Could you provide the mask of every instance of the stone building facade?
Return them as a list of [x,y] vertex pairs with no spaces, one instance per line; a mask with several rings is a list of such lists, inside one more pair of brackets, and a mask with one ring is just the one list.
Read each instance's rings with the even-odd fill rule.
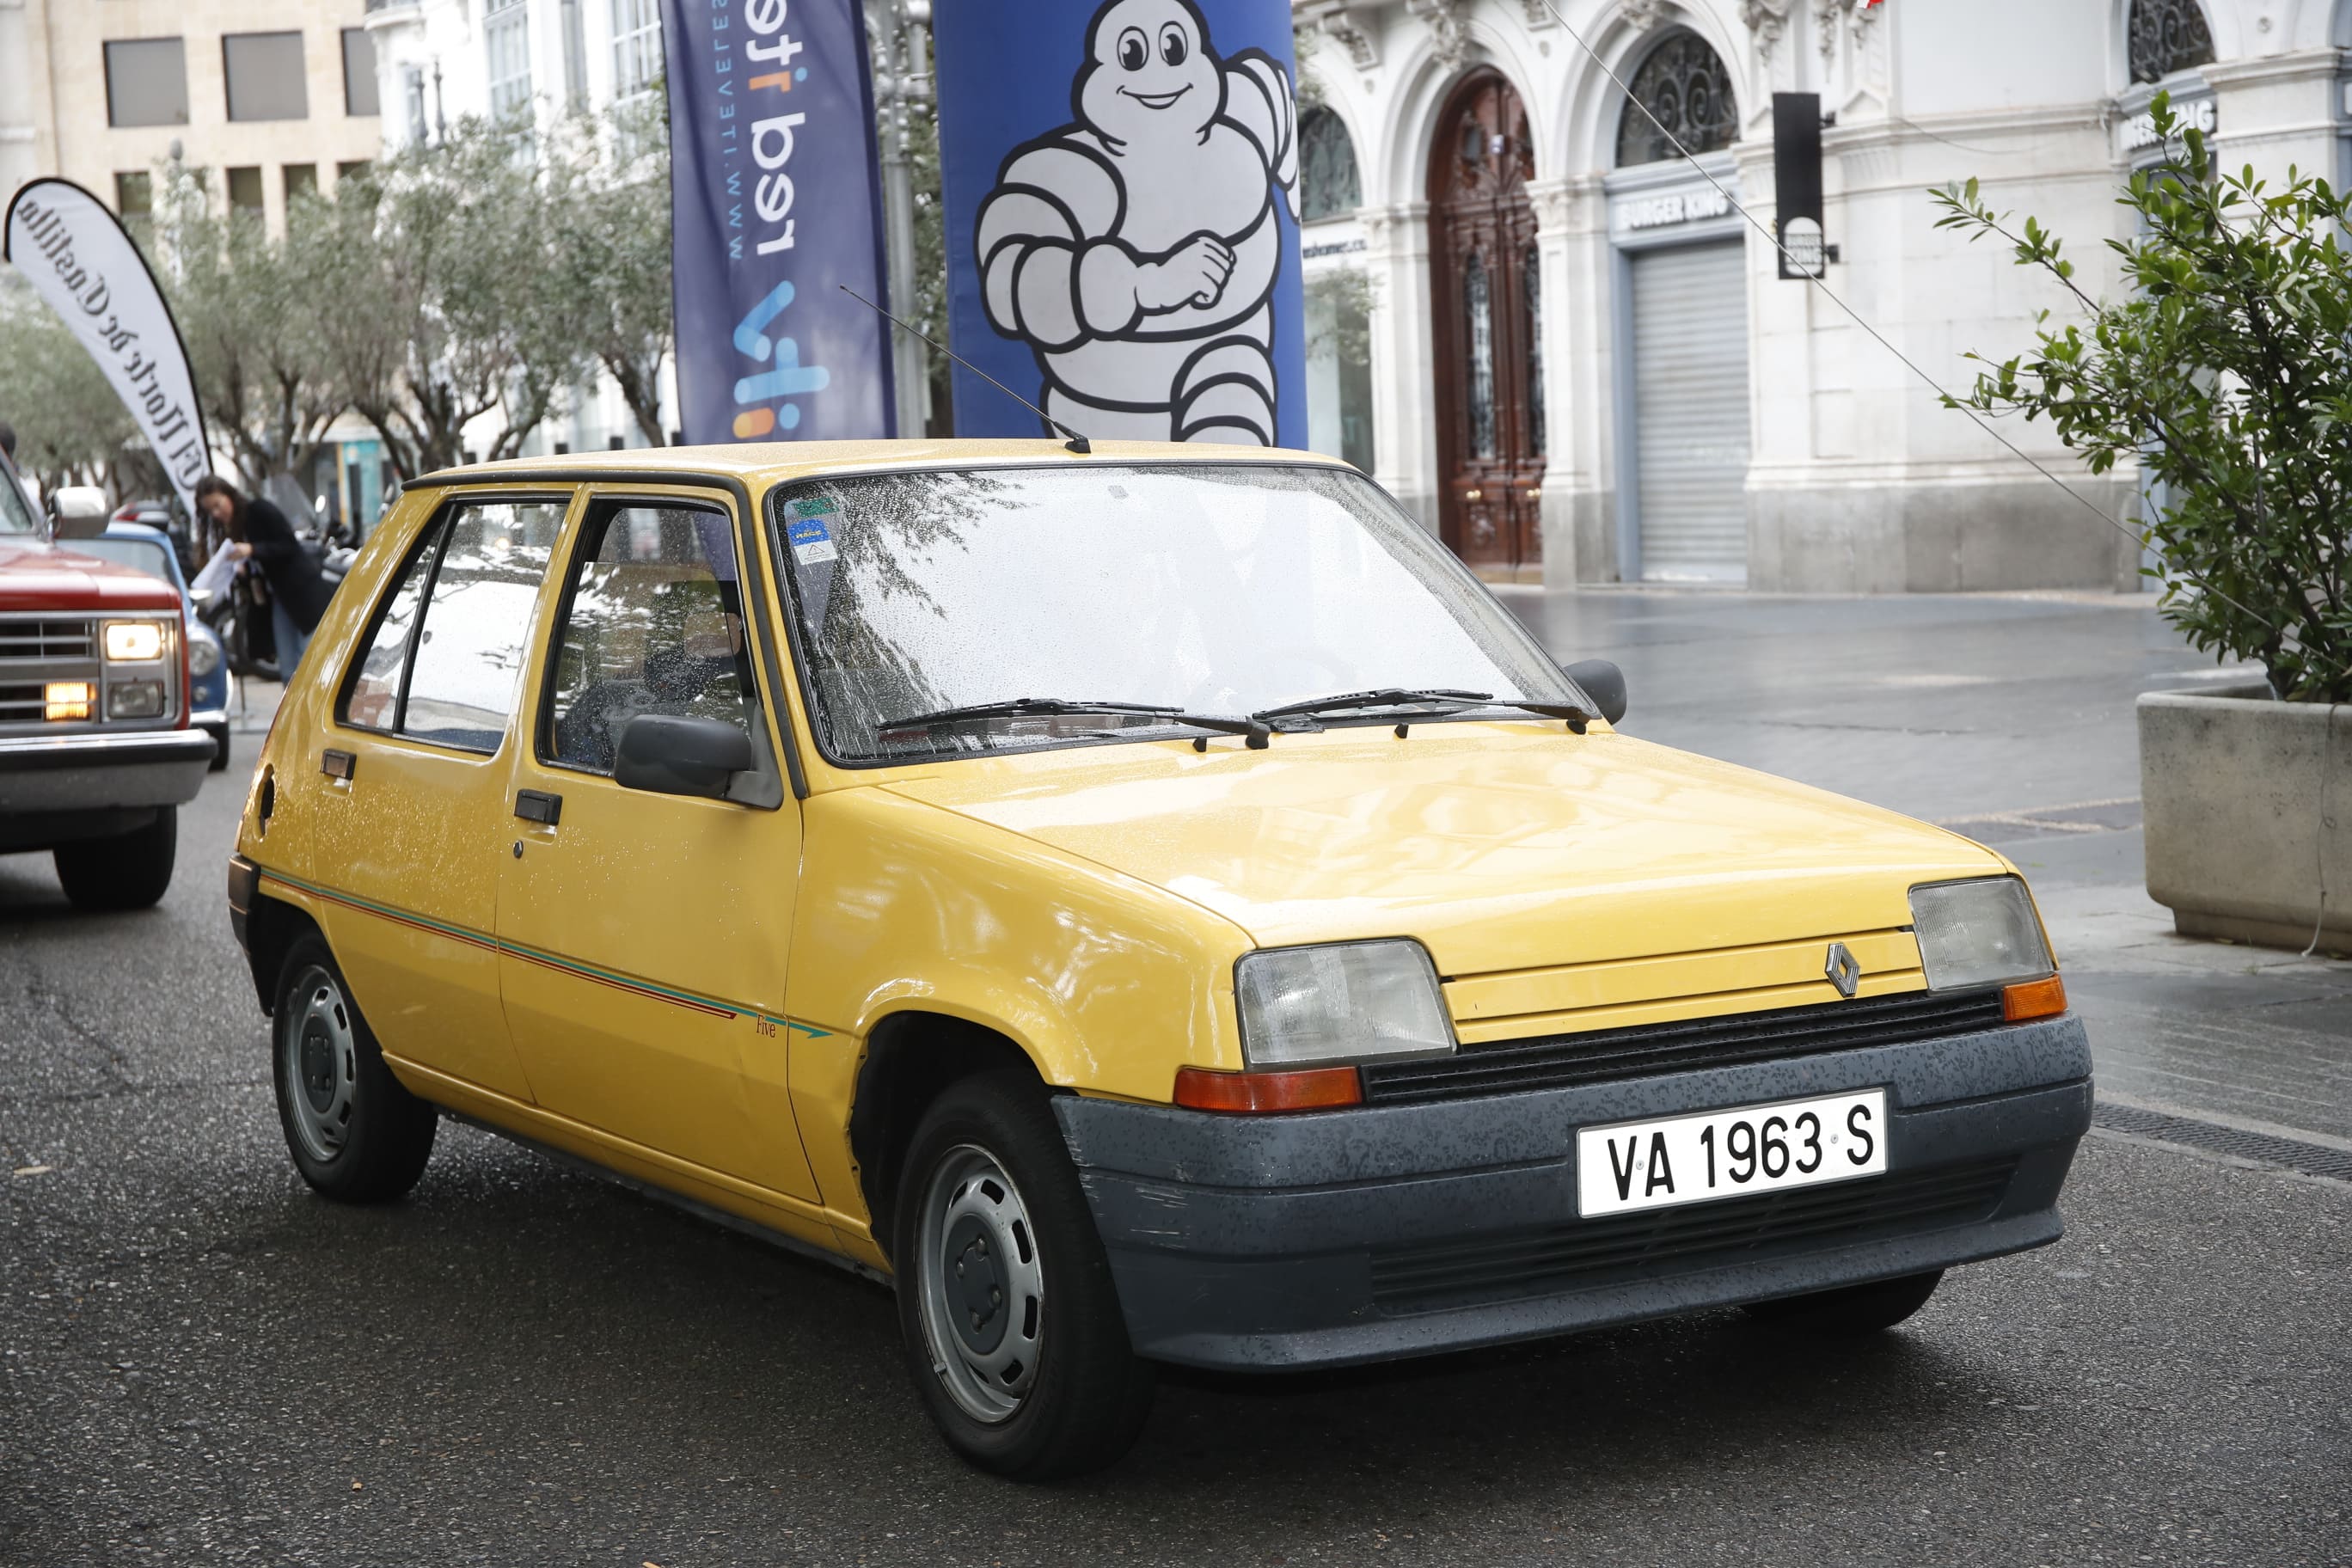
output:
[[[1994,207],[2035,216],[2066,237],[2093,292],[2118,286],[2102,240],[2129,234],[2119,183],[2158,153],[2144,115],[2159,89],[2211,129],[2221,162],[2344,175],[2352,165],[2351,0],[1296,0],[1310,86],[1307,255],[1310,300],[1360,301],[1370,364],[1354,392],[1374,475],[1487,576],[1551,583],[1693,582],[1791,592],[2134,587],[2140,547],[1949,409],[1857,317],[1946,386],[1967,384],[1969,350],[2002,358],[2027,346],[2038,314],[2065,301],[2002,251],[1936,228],[1928,188],[1976,176]],[[1782,278],[1768,233],[1773,217],[1773,93],[1821,95],[1827,290]],[[2132,478],[2092,478],[2034,425],[2002,429],[2107,517],[2131,521],[2141,501]],[[1330,331],[1318,336],[1317,445],[1337,452],[1343,386]],[[1676,153],[1630,93],[1696,155]]]

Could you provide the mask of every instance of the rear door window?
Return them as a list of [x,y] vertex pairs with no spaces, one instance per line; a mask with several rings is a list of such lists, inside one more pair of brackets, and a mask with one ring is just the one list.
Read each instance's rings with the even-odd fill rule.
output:
[[346,722],[460,750],[495,752],[515,709],[531,611],[552,556],[569,501],[552,499],[462,500],[449,506],[428,531],[381,611],[347,690],[342,711]]

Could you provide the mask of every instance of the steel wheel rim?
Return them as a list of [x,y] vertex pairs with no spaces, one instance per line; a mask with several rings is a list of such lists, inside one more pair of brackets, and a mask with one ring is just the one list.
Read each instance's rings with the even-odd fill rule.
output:
[[357,1096],[356,1042],[348,1005],[334,977],[321,966],[310,965],[298,978],[278,1019],[278,1060],[281,1087],[294,1131],[305,1153],[320,1164],[332,1162],[345,1145]]
[[1044,1326],[1045,1282],[1034,1227],[1020,1193],[995,1156],[975,1145],[958,1145],[935,1165],[923,1196],[915,1268],[919,1312],[933,1372],[958,1409],[978,1421],[994,1426],[1014,1415],[1035,1382]]

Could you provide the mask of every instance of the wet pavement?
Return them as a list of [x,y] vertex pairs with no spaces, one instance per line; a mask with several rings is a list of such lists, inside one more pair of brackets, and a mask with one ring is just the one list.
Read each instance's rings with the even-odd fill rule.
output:
[[[2346,1563],[2352,1547],[2352,1186],[2103,1132],[2085,1142],[2064,1202],[2070,1232],[2052,1248],[1958,1271],[1904,1329],[1859,1348],[1787,1339],[1730,1312],[1346,1374],[1259,1380],[1171,1375],[1137,1454],[1100,1478],[1045,1489],[1006,1485],[961,1468],[934,1439],[905,1383],[886,1294],[452,1124],[410,1202],[362,1211],[323,1204],[293,1176],[270,1104],[263,1026],[221,910],[242,763],[184,815],[182,874],[160,910],[121,917],[71,914],[43,857],[0,857],[0,1568],[146,1563],[365,1564],[1511,1563]],[[2102,1092],[2324,1138],[2343,1114],[2347,966],[2178,940],[2138,887],[2130,696],[2199,677],[2143,605],[2063,600],[1770,601],[1718,595],[1510,595],[1567,656],[1615,656],[1630,673],[1634,731],[1958,824],[2011,852],[2034,877],[2099,1056]]]

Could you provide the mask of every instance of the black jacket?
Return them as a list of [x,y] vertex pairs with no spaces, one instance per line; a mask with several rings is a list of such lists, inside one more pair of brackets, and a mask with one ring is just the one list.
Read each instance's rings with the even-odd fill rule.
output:
[[291,524],[281,510],[266,500],[256,498],[247,501],[243,531],[276,599],[284,605],[298,628],[307,634],[316,629],[333,591],[322,577],[317,560],[296,536]]

